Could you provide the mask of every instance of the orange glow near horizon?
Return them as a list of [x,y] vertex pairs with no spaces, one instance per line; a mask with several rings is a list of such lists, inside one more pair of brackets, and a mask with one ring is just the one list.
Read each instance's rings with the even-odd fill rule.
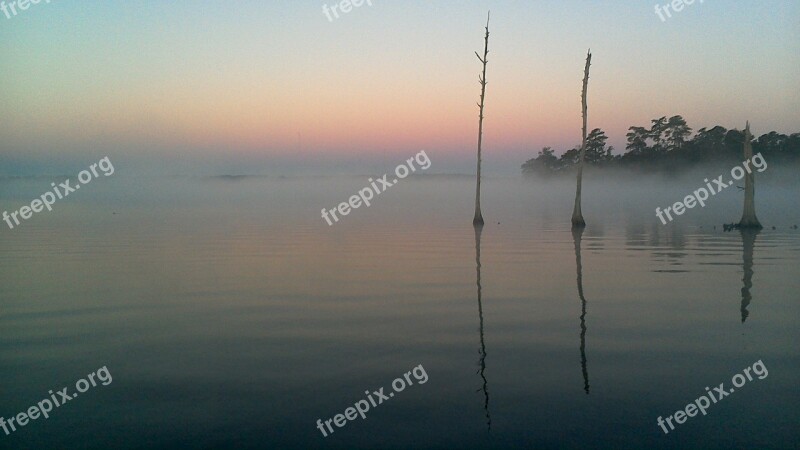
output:
[[[176,152],[217,152],[221,155],[328,156],[356,157],[430,149],[454,155],[472,156],[476,148],[480,65],[473,52],[482,48],[485,11],[481,6],[459,4],[449,8],[404,3],[382,5],[330,24],[315,7],[296,3],[252,3],[212,16],[205,9],[176,4],[149,5],[140,16],[123,15],[115,4],[95,9],[79,3],[56,4],[26,22],[15,21],[0,29],[0,36],[9,49],[4,61],[10,69],[3,81],[4,100],[0,105],[0,131],[13,154],[58,152],[61,147],[96,149],[119,146],[154,154]],[[651,119],[680,113],[694,130],[707,126],[741,127],[748,119],[757,131],[795,132],[800,115],[796,65],[799,52],[795,23],[800,7],[782,3],[768,16],[757,6],[708,4],[667,24],[660,23],[649,8],[612,8],[567,1],[535,6],[503,3],[493,7],[484,137],[491,155],[534,153],[546,145],[560,153],[580,143],[580,86],[586,49],[591,45],[594,55],[589,88],[589,129],[602,128],[618,152],[623,150],[628,126],[648,126]],[[97,35],[120,35],[117,40],[98,42]],[[744,20],[757,12],[764,15],[761,22]],[[728,48],[740,48],[737,58],[730,58]],[[719,34],[725,42],[713,42],[706,37]]]

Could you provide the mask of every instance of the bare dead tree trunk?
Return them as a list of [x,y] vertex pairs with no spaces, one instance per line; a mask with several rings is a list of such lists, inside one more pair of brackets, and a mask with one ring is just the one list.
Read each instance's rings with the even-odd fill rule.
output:
[[580,154],[580,158],[577,177],[577,187],[572,219],[572,227],[585,227],[585,222],[582,215],[581,206],[582,178],[586,148],[587,130],[587,90],[588,86],[589,70],[591,62],[591,53],[589,49],[587,55],[584,74],[582,94],[582,115],[583,119],[582,134],[582,142]]
[[479,124],[478,147],[477,170],[476,198],[475,203],[475,213],[473,221],[473,225],[483,225],[484,221],[482,215],[480,204],[481,180],[481,166],[482,134],[482,130],[484,115],[484,107],[486,84],[486,71],[488,50],[489,30],[489,24],[490,12],[487,16],[487,21],[485,37],[485,46],[483,58],[476,52],[474,52],[483,65],[483,73],[479,78],[479,82],[481,86],[481,91],[479,107]]
[[[754,173],[749,168],[745,176],[745,193],[743,213],[741,220],[739,224],[739,228],[748,228],[761,229],[762,227],[756,216],[754,204]],[[746,124],[744,140],[744,157],[746,161],[750,161],[753,155],[751,142],[752,138],[750,131],[749,120]]]

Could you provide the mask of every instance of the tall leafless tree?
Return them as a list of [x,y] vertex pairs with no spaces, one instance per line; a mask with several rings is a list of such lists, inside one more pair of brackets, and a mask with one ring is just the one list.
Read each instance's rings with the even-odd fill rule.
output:
[[582,133],[582,142],[580,154],[580,159],[578,164],[577,185],[574,207],[571,221],[573,227],[585,227],[586,224],[582,215],[581,206],[582,178],[586,148],[587,134],[587,93],[589,74],[589,70],[592,56],[589,49],[586,59],[583,83],[582,96],[582,116],[583,120]]
[[478,145],[477,168],[476,200],[475,201],[475,213],[473,221],[473,225],[483,225],[484,221],[481,210],[480,203],[481,181],[481,166],[482,134],[482,130],[484,115],[484,106],[486,86],[486,73],[488,49],[489,31],[489,25],[490,11],[487,15],[487,22],[485,36],[485,46],[483,58],[475,51],[477,58],[483,63],[483,70],[482,75],[479,75],[479,82],[481,86],[481,91],[479,107],[479,124]]

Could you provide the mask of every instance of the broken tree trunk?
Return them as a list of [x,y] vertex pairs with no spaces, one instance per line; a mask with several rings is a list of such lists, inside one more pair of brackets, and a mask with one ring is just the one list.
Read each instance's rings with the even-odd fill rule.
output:
[[[763,228],[756,216],[754,204],[754,173],[748,166],[748,170],[745,176],[745,193],[743,213],[741,220],[738,225],[738,228],[742,228],[759,229]],[[744,136],[744,155],[745,161],[749,161],[753,158],[752,146],[751,142],[752,138],[750,131],[749,120],[746,124]]]
[[582,141],[577,178],[577,187],[572,219],[572,227],[585,227],[585,222],[582,215],[581,206],[582,178],[586,147],[587,131],[587,90],[588,86],[589,70],[591,62],[591,53],[589,49],[587,55],[584,74],[582,94],[582,116],[583,120],[582,133]]

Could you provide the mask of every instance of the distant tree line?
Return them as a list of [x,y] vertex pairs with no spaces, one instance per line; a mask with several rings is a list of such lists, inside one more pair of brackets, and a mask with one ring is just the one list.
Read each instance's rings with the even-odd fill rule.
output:
[[[700,129],[692,136],[692,130],[680,115],[664,117],[652,120],[650,128],[631,126],[627,135],[626,153],[614,155],[614,148],[605,144],[608,138],[599,127],[588,133],[585,154],[585,164],[602,167],[610,166],[651,170],[678,170],[709,161],[730,160],[741,161],[745,132],[736,129],[728,130],[721,126]],[[753,153],[760,153],[769,161],[800,162],[800,132],[787,135],[771,131],[752,141]],[[580,147],[569,149],[559,158],[551,147],[544,147],[537,156],[521,165],[523,174],[554,174],[568,172],[579,162]]]

